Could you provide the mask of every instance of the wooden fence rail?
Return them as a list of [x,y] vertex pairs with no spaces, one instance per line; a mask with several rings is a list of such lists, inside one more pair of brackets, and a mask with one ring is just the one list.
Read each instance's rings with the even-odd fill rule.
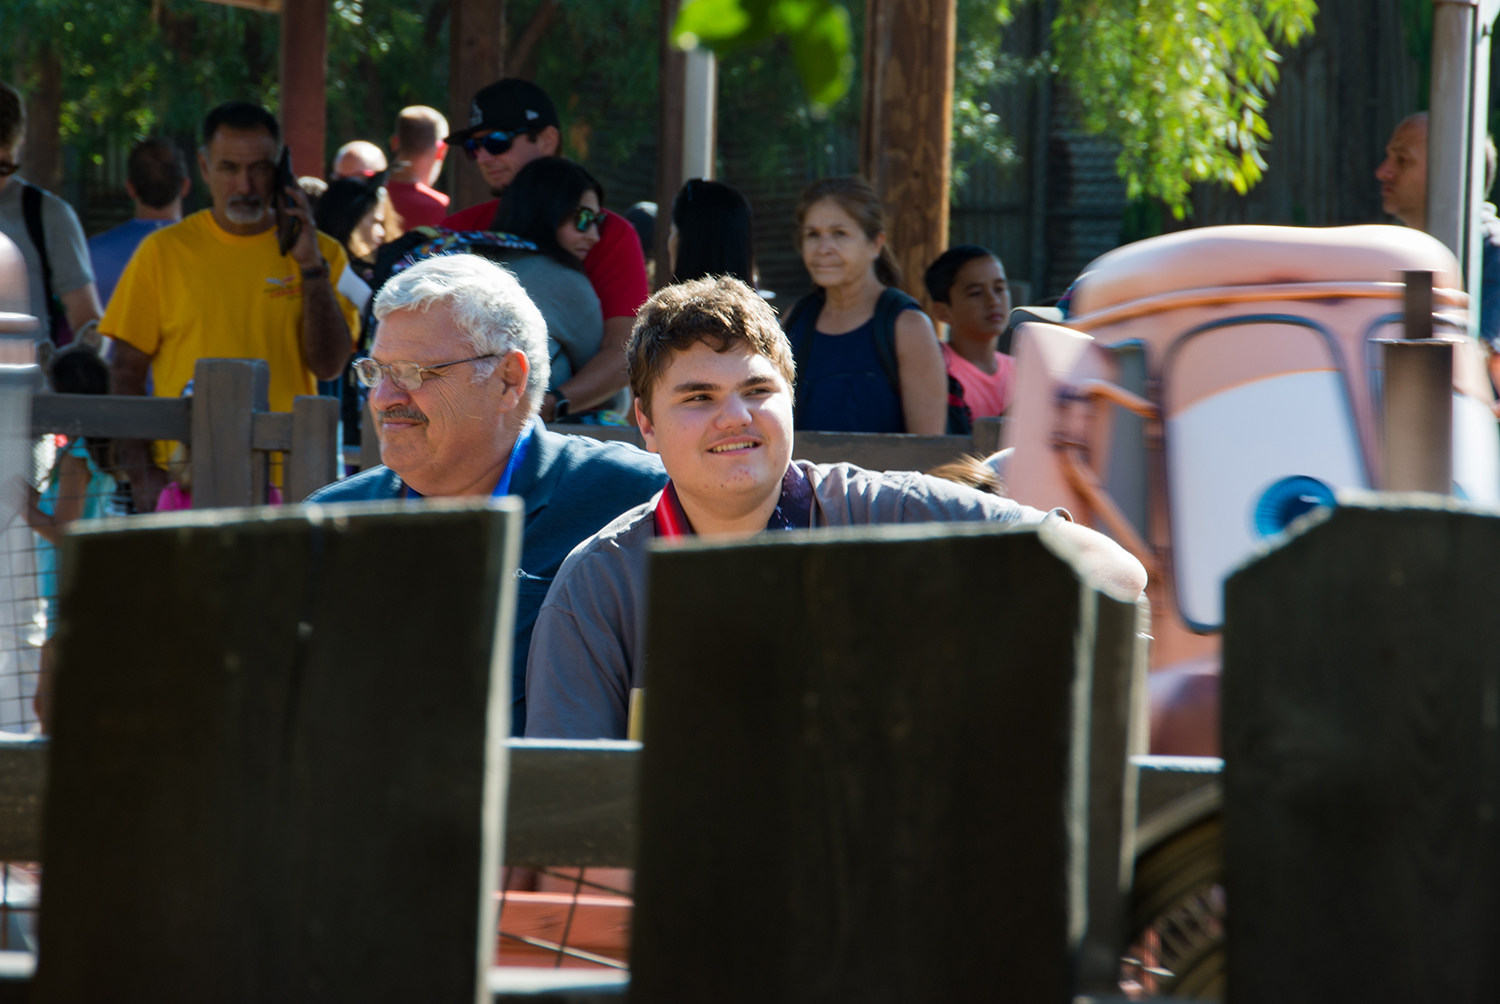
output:
[[38,394],[32,398],[32,434],[38,436],[51,433],[104,438],[180,441],[192,447],[194,508],[260,504],[266,500],[269,454],[282,453],[284,501],[297,502],[338,477],[337,433],[339,412],[337,400],[315,396],[297,396],[291,412],[270,412],[267,405],[268,367],[261,360],[203,359],[196,364],[193,396],[169,398],[112,395]]

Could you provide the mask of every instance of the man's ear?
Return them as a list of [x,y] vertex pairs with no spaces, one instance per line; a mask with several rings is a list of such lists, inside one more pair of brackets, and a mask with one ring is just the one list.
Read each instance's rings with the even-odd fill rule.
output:
[[127,196],[133,201],[139,201],[139,197],[133,184],[128,179],[124,182],[124,186]]
[[504,385],[503,394],[508,401],[507,409],[516,407],[524,397],[530,368],[529,361],[524,353],[518,350],[512,350],[503,356],[498,365],[499,375]]
[[935,301],[931,305],[931,317],[936,320],[951,326],[952,322],[951,304],[947,303]]
[[536,142],[543,152],[545,156],[552,157],[558,156],[561,143],[560,130],[555,126],[549,125],[538,134]]
[[200,147],[197,153],[197,162],[200,174],[206,184],[208,184],[209,174],[209,166],[206,154],[206,147]]
[[192,187],[192,183],[190,178],[184,178],[179,195],[179,198],[185,199],[190,194]]
[[637,426],[640,430],[648,452],[656,453],[655,436],[654,427],[641,399],[637,398],[633,401]]

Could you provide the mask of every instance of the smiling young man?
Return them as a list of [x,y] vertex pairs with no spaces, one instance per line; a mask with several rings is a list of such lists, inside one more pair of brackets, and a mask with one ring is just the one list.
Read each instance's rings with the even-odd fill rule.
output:
[[625,738],[630,690],[644,685],[643,631],[648,553],[653,539],[697,535],[729,538],[769,531],[831,526],[942,521],[988,521],[1019,526],[1057,520],[1096,579],[1116,593],[1134,596],[1145,586],[1145,572],[1134,558],[1102,535],[1006,499],[918,473],[866,471],[846,464],[818,465],[792,459],[792,355],[789,343],[766,302],[739,280],[723,277],[670,286],[656,293],[643,308],[626,352],[639,423],[649,449],[660,455],[670,480],[657,496],[627,512],[577,547],[563,564],[545,600],[532,637],[527,682],[527,736],[547,738]]

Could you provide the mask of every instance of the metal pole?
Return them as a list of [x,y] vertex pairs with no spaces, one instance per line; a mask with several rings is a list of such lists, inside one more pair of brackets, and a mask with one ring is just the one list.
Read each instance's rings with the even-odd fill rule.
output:
[[684,180],[696,178],[711,180],[714,176],[716,128],[716,60],[711,50],[701,46],[686,52],[682,159]]

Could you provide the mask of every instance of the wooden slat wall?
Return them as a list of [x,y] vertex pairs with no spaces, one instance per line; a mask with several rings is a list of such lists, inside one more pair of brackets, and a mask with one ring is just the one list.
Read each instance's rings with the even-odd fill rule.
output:
[[[442,501],[417,514],[397,503],[349,505],[238,521],[216,513],[182,513],[128,529],[82,527],[64,539],[52,745],[44,831],[43,935],[34,1001],[151,1000],[159,1002],[347,1000],[471,1004],[481,997],[493,943],[510,685],[508,675],[522,512],[516,500]],[[415,629],[395,630],[362,597],[394,555],[421,589],[404,589],[400,620]],[[119,568],[134,569],[129,589],[120,589]],[[149,947],[121,932],[150,932]],[[172,630],[162,631],[162,611],[172,611]]]
[[[1090,788],[1126,784],[1129,716],[1113,710],[1143,666],[1132,643],[1137,609],[1096,593],[1043,543],[1048,533],[930,527],[863,527],[824,537],[784,535],[731,544],[697,541],[652,554],[647,732],[643,751],[633,991],[651,1001],[960,1001],[990,999],[1000,982],[1015,1000],[1065,1001],[1079,985],[1077,937],[1091,938],[1090,922],[1118,916],[1121,835],[1089,830]],[[744,616],[731,596],[734,583],[755,591],[754,616]],[[1104,885],[1117,902],[1090,902],[1090,875],[1113,874]],[[1100,799],[1118,829],[1120,801]],[[1110,860],[1095,873],[1094,853]],[[1025,777],[1007,769],[1025,761]]]

